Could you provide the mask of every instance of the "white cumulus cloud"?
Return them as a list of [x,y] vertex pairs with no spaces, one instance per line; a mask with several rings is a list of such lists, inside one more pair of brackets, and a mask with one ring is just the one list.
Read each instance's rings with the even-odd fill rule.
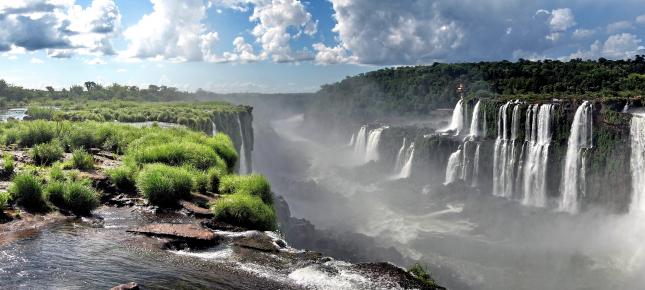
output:
[[588,50],[580,50],[570,56],[572,58],[592,59],[600,57],[615,59],[625,59],[630,58],[639,53],[645,53],[645,48],[641,46],[642,40],[630,33],[622,33],[609,36],[605,42],[595,41]]

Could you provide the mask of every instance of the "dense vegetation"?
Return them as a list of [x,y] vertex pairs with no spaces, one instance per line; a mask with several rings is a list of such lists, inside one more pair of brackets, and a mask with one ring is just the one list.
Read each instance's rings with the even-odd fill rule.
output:
[[437,108],[448,108],[454,105],[460,96],[456,89],[459,83],[464,84],[466,96],[509,96],[527,98],[546,98],[588,95],[596,95],[605,97],[642,95],[645,91],[645,57],[637,56],[632,60],[613,60],[600,59],[596,61],[575,59],[565,62],[555,60],[529,61],[521,59],[517,62],[490,62],[447,64],[436,63],[429,66],[423,66],[388,68],[349,77],[338,83],[326,85],[318,92],[310,112],[313,117],[332,119],[369,121],[384,117],[407,115],[424,115]]

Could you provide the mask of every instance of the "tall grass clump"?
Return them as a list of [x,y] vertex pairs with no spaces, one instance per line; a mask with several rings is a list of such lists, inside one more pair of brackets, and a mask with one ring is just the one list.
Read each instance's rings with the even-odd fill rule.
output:
[[91,214],[91,212],[99,206],[99,196],[95,189],[90,186],[89,183],[81,181],[73,181],[66,184],[66,187],[64,193],[64,200],[65,208],[77,215],[85,216]]
[[221,158],[225,161],[227,166],[228,172],[232,172],[237,162],[238,162],[239,156],[232,141],[229,136],[223,133],[219,132],[214,136],[210,138],[206,141],[208,145],[212,147]]
[[268,181],[264,176],[256,174],[250,175],[229,175],[221,178],[220,189],[220,193],[227,194],[239,193],[242,194],[247,194],[259,197],[265,203],[270,205],[273,204],[273,195]]
[[65,202],[64,196],[65,194],[66,186],[64,181],[56,180],[50,180],[46,185],[44,190],[48,200],[54,205],[58,207],[65,207]]
[[122,165],[122,166],[108,170],[108,175],[112,183],[117,190],[124,192],[130,192],[136,190],[135,177],[136,173],[136,169],[126,165]]
[[197,192],[202,193],[206,193],[209,189],[209,181],[208,174],[205,172],[200,171],[196,171],[192,173],[194,181],[194,187],[193,189]]
[[221,171],[216,168],[212,168],[208,170],[207,174],[208,182],[208,186],[211,192],[215,194],[219,194],[220,192],[219,187],[220,189]]
[[179,200],[185,198],[189,197],[193,185],[193,181],[189,172],[183,168],[173,167],[162,164],[149,164],[144,167],[137,177],[136,182],[137,188],[144,197],[152,204],[165,207],[171,207],[176,206]]
[[7,153],[5,153],[2,158],[2,165],[0,175],[1,177],[6,178],[10,177],[14,174],[15,166],[15,162],[13,156]]
[[9,193],[7,192],[0,192],[0,217],[2,214],[2,212],[1,212],[7,205],[11,197]]
[[17,143],[22,147],[31,147],[38,144],[45,143],[52,141],[56,135],[56,131],[55,124],[51,122],[43,121],[32,121],[28,122],[22,122],[17,126],[19,126],[17,138]]
[[175,166],[189,165],[200,170],[206,170],[211,167],[222,167],[226,168],[224,161],[211,149],[207,146],[200,144],[189,142],[174,142],[170,143],[145,147],[141,147],[134,151],[134,159],[138,164],[159,163]]
[[258,197],[245,194],[233,194],[217,200],[211,208],[215,218],[219,221],[246,228],[264,231],[267,230],[274,230],[276,227],[276,216],[273,208],[265,203]]
[[30,155],[36,165],[50,165],[57,161],[61,160],[63,156],[64,151],[61,145],[58,142],[54,141],[52,142],[35,145],[30,151]]
[[74,168],[81,170],[90,170],[94,168],[95,164],[94,159],[92,155],[86,151],[82,149],[75,149],[72,153],[71,166]]
[[25,172],[26,173],[21,173],[15,176],[9,190],[14,200],[20,205],[31,211],[44,211],[48,209],[43,193],[41,180],[38,179],[38,177],[31,173]]

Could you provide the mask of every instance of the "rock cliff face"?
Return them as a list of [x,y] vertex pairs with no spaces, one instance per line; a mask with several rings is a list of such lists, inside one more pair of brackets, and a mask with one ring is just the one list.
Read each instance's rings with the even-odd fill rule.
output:
[[[211,118],[212,122],[211,126],[208,130],[207,134],[213,134],[212,124],[215,126],[215,131],[225,133],[231,138],[235,145],[236,149],[240,155],[240,160],[245,162],[246,173],[252,172],[252,154],[254,146],[253,118],[252,111],[252,107],[246,106],[244,110],[233,112],[228,111],[214,112],[213,113]],[[239,170],[240,164],[238,163],[235,170]],[[244,147],[243,153],[242,151],[242,147]]]
[[[640,99],[611,99],[609,100],[589,100],[592,107],[591,119],[592,135],[592,147],[581,149],[582,161],[580,166],[584,166],[584,189],[578,196],[580,211],[597,205],[613,212],[627,212],[631,201],[630,146],[630,123],[632,115],[621,111],[628,101],[633,106],[640,106]],[[412,177],[427,180],[433,183],[443,182],[449,155],[461,148],[463,155],[461,162],[473,167],[476,144],[480,144],[479,173],[476,189],[485,194],[493,194],[494,154],[495,146],[501,114],[499,109],[508,101],[482,99],[481,109],[483,113],[482,121],[487,123],[486,129],[476,138],[446,134],[433,134],[432,130],[410,127],[391,127],[384,129],[379,146],[380,162],[385,167],[392,166],[404,138],[415,141],[415,152]],[[534,104],[551,104],[551,140],[548,150],[546,177],[546,194],[552,204],[560,197],[567,147],[575,112],[585,99],[552,100],[547,102],[518,101],[513,104],[518,107],[516,120],[517,126],[515,141],[518,149],[511,156],[516,174],[524,169],[520,168],[527,158],[522,151],[523,145],[528,143],[526,126],[528,117],[527,112]],[[464,112],[472,113],[476,100],[464,101]],[[470,168],[466,174],[466,184],[472,184],[473,172]],[[513,110],[506,110],[509,130]],[[523,182],[515,175],[516,182]],[[512,198],[521,198],[514,193]],[[470,124],[465,124],[465,132]],[[468,139],[474,143],[464,142]],[[471,116],[463,119],[470,120]]]

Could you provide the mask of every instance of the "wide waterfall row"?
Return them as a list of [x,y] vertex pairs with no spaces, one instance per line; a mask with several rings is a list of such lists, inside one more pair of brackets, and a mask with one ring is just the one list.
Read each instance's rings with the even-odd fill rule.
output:
[[520,125],[522,116],[521,111],[523,104],[517,101],[505,103],[499,110],[497,127],[498,135],[495,143],[493,161],[493,195],[508,198],[519,198],[523,205],[541,207],[546,206],[547,196],[547,171],[550,145],[552,137],[552,126],[553,104],[536,104],[528,106],[524,115],[524,139],[520,141]]
[[[478,138],[486,133],[486,117],[484,113],[481,109],[481,101],[478,101],[474,107],[471,121],[469,134],[457,151],[453,152],[449,158],[446,168],[445,184],[449,184],[458,180],[469,182],[475,187],[479,181],[479,171],[480,147],[481,145]],[[455,108],[455,112],[461,110],[461,103]],[[470,159],[473,148],[474,145],[474,157]]]
[[366,163],[370,161],[375,161],[379,160],[379,153],[378,148],[381,136],[383,131],[386,127],[381,127],[373,129],[368,131],[366,126],[362,126],[356,135],[352,135],[352,139],[350,141],[350,146],[353,145],[354,147],[354,154],[359,161]]
[[574,213],[578,211],[578,198],[585,195],[586,185],[586,171],[584,155],[585,149],[592,147],[593,141],[592,135],[593,131],[592,118],[593,105],[586,101],[576,109],[576,111],[572,125],[567,147],[561,190],[561,198],[558,210]]

